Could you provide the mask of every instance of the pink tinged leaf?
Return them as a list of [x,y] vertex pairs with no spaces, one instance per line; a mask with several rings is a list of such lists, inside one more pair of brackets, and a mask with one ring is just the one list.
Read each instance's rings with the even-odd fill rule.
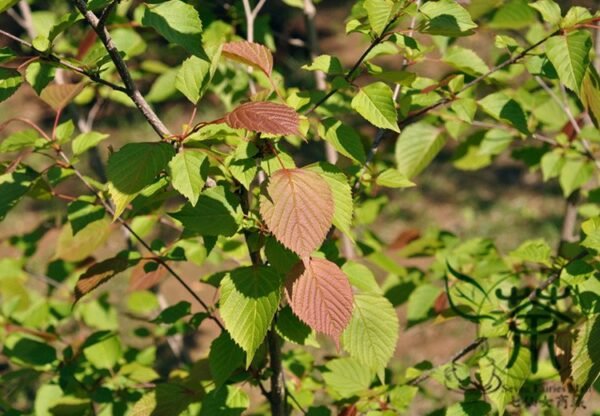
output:
[[308,256],[322,244],[332,224],[334,209],[334,203],[331,189],[328,184],[321,176],[314,172],[301,169],[280,169],[271,176],[266,188],[266,195],[262,195],[260,201],[260,212],[269,229],[283,245],[296,253],[302,258]]
[[290,273],[290,278],[295,279],[286,286],[286,294],[293,312],[303,321],[316,331],[329,335],[333,338],[339,349],[339,338],[351,319],[353,306],[353,299],[352,288],[346,275],[336,264],[324,259],[315,258],[305,260],[304,267],[295,267]]
[[65,107],[80,93],[84,86],[84,83],[80,83],[76,84],[50,84],[41,91],[40,98],[56,111],[60,111]]
[[237,129],[246,129],[252,131],[277,135],[301,135],[299,128],[300,119],[298,113],[292,108],[285,105],[271,102],[249,102],[239,106],[229,113],[223,119],[228,126]]
[[269,77],[271,76],[273,65],[273,57],[270,50],[263,45],[246,41],[237,41],[223,44],[222,55],[228,58],[248,65],[258,69],[265,73]]

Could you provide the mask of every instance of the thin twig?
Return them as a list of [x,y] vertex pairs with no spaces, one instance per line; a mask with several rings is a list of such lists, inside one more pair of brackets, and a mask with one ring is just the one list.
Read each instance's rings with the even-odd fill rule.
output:
[[133,80],[127,66],[112,39],[106,27],[102,26],[98,18],[92,11],[88,10],[85,0],[72,0],[76,7],[84,17],[95,32],[110,56],[126,88],[126,93],[132,100],[145,117],[148,122],[159,135],[162,138],[172,137],[172,134],[154,112],[142,95]]
[[57,64],[82,75],[97,83],[107,86],[114,90],[127,93],[127,89],[123,87],[106,80],[105,80],[95,73],[93,72],[77,66],[57,55],[36,50],[31,43],[0,29],[0,35],[12,40],[30,49],[35,55],[40,57],[40,59]]

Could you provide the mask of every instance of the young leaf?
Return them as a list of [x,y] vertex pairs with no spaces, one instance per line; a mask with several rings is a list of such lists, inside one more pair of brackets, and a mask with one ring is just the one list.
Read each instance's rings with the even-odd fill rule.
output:
[[313,61],[310,65],[303,65],[301,68],[310,71],[321,71],[327,74],[339,74],[343,73],[343,68],[341,63],[338,58],[333,56],[327,55],[318,55]]
[[235,370],[242,366],[244,362],[245,353],[231,338],[227,332],[223,331],[220,336],[215,339],[211,344],[208,358],[210,370],[214,381],[217,387],[225,383]]
[[122,348],[118,336],[107,331],[101,331],[95,333],[88,337],[82,347],[82,351],[86,359],[95,367],[99,369],[112,369],[117,363],[122,354]]
[[366,10],[369,24],[377,36],[380,36],[388,23],[397,11],[400,2],[395,2],[391,0],[367,0],[363,3]]
[[18,89],[22,82],[22,78],[21,74],[17,71],[12,69],[4,68],[0,68],[0,102],[4,101],[12,95]]
[[154,5],[148,5],[144,12],[142,20],[142,24],[153,28],[166,39],[170,42],[180,45],[189,52],[203,58],[205,54],[202,48],[202,23],[196,9],[191,5],[179,0],[170,0]]
[[109,135],[93,131],[85,133],[76,136],[71,145],[72,149],[74,155],[79,155],[96,146],[102,141],[109,137]]
[[353,301],[352,289],[346,275],[336,264],[324,259],[315,258],[309,260],[290,271],[292,282],[288,284],[287,293],[288,300],[294,313],[311,327],[317,331],[331,336],[339,347],[339,340],[340,336],[350,321],[352,315]]
[[65,107],[80,93],[84,86],[84,83],[80,83],[76,84],[50,84],[41,91],[40,98],[56,111],[62,110]]
[[398,171],[409,179],[420,173],[434,158],[443,147],[445,143],[445,139],[440,130],[430,124],[422,122],[418,122],[407,127],[400,135],[396,143],[395,153]]
[[587,30],[577,30],[566,34],[552,37],[546,41],[546,54],[558,73],[560,80],[566,87],[579,94],[582,82],[589,64],[589,53],[592,47],[592,42],[590,34]]
[[204,153],[196,151],[182,149],[169,163],[169,169],[172,180],[173,187],[188,199],[193,206],[195,206],[205,183],[208,168],[207,157]]
[[299,116],[295,110],[285,105],[269,102],[249,102],[239,106],[225,116],[223,120],[229,127],[237,129],[244,129],[257,132],[278,135],[301,135],[299,128]]
[[571,362],[573,383],[575,388],[575,393],[578,406],[587,392],[596,381],[600,374],[600,322],[599,315],[593,315],[587,319],[585,323],[580,330],[573,348]]
[[454,0],[441,0],[439,1],[430,1],[426,2],[420,7],[419,11],[423,18],[419,26],[419,31],[433,35],[448,36],[453,37],[471,35],[477,26],[471,18],[468,11],[461,6]]
[[205,236],[216,236],[220,235],[231,236],[235,234],[241,221],[242,215],[241,211],[239,207],[239,202],[233,194],[220,185],[206,190],[201,193],[195,206],[188,203],[179,211],[170,215],[182,223],[186,233],[193,234],[199,234]]
[[282,244],[302,257],[306,257],[322,244],[331,226],[334,212],[334,203],[331,189],[327,182],[316,173],[302,169],[280,169],[272,175],[266,188],[266,193],[260,196],[260,212],[269,229]]
[[175,87],[193,103],[196,104],[202,98],[208,87],[216,69],[216,63],[222,50],[217,49],[210,60],[204,57],[192,56],[184,61],[176,76]]
[[376,183],[381,186],[393,188],[401,188],[412,187],[416,184],[407,179],[406,176],[395,169],[386,169],[377,176]]
[[553,0],[538,0],[528,5],[536,10],[541,13],[543,20],[553,25],[558,25],[562,19],[560,6]]
[[256,266],[234,269],[221,281],[220,288],[221,292],[220,305],[220,312],[227,330],[233,339],[246,353],[246,368],[250,365],[256,351],[265,337],[275,313],[278,309],[280,298],[281,278],[272,268],[265,266]]
[[273,58],[270,50],[263,45],[243,40],[243,41],[230,42],[223,45],[222,51],[222,55],[228,58],[248,65],[258,69],[264,73],[268,77],[270,77],[273,69]]
[[397,122],[397,114],[394,103],[392,90],[383,82],[375,82],[360,89],[358,93],[353,99],[351,103],[352,108],[358,112],[363,117],[372,124],[377,127],[388,129],[398,132],[400,131]]
[[354,309],[351,320],[344,332],[342,338],[343,346],[350,354],[354,358],[374,372],[381,373],[393,355],[398,337],[399,322],[395,311],[392,305],[384,296],[371,293],[354,295]]
[[82,297],[100,285],[106,282],[116,275],[136,265],[139,260],[132,260],[125,257],[114,257],[92,265],[78,279],[75,289],[75,303]]
[[173,147],[166,143],[153,143],[148,142],[144,143],[128,143],[109,157],[107,168],[107,176],[112,185],[120,192],[129,195],[135,194],[151,183],[155,182],[160,172],[166,169],[169,162],[175,154]]

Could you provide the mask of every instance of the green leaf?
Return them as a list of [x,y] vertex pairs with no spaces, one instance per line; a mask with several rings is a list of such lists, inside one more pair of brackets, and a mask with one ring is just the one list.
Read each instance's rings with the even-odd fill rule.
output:
[[215,415],[224,416],[240,416],[249,408],[250,404],[249,397],[240,387],[234,386],[227,386],[223,388],[213,390],[203,399],[201,411],[199,416],[211,416]]
[[281,290],[281,278],[272,268],[265,266],[252,266],[232,270],[221,282],[220,312],[227,330],[233,339],[246,353],[246,368],[250,365],[256,351],[264,339],[279,305]]
[[374,374],[365,366],[353,358],[338,358],[328,362],[326,366],[327,372],[322,373],[325,383],[342,397],[349,397],[358,395],[368,389]]
[[540,164],[544,181],[547,181],[552,178],[557,177],[560,173],[564,164],[565,160],[561,152],[555,151],[552,151],[545,153],[541,160]]
[[75,235],[89,224],[105,217],[105,208],[101,205],[95,204],[91,201],[81,198],[74,201],[69,204],[67,210],[67,217],[71,225],[73,235]]
[[343,69],[342,65],[337,57],[333,57],[329,55],[321,55],[316,57],[310,65],[303,65],[301,68],[310,71],[320,71],[324,72],[328,74],[342,74],[344,70]]
[[487,415],[491,414],[491,406],[484,401],[478,400],[468,401],[464,402],[456,403],[448,407],[446,410],[445,416],[466,416]]
[[374,372],[381,374],[395,351],[398,338],[399,322],[395,311],[391,303],[381,295],[370,293],[360,293],[354,295],[354,307],[351,321],[341,337],[345,349],[349,352],[351,356]]
[[265,245],[265,254],[270,265],[274,267],[276,271],[283,275],[287,274],[300,260],[297,254],[283,246],[277,239],[272,236],[269,236]]
[[13,133],[0,142],[0,153],[5,153],[19,151],[28,148],[36,148],[48,146],[48,141],[40,136],[40,134],[34,129],[28,129]]
[[328,183],[331,189],[333,198],[334,206],[333,225],[352,239],[352,234],[351,230],[353,217],[353,204],[352,191],[348,182],[345,174],[336,167],[330,164],[323,162],[317,164],[308,166],[305,169],[319,173],[324,180]]
[[491,401],[496,407],[499,414],[503,414],[505,408],[514,398],[519,397],[519,391],[526,381],[530,373],[530,351],[526,348],[521,346],[516,360],[511,368],[506,368],[512,351],[507,348],[491,348],[486,355],[479,360],[481,380],[483,385],[489,391],[488,396]]
[[199,394],[182,385],[171,383],[159,383],[155,388],[138,400],[128,414],[130,416],[170,416],[182,414],[191,403],[200,399]]
[[380,36],[383,32],[388,23],[392,18],[399,8],[400,3],[389,0],[366,0],[364,3],[364,7],[367,13],[369,24],[377,36]]
[[551,265],[551,260],[552,250],[546,241],[541,239],[536,240],[531,240],[523,243],[515,250],[510,253],[510,257],[512,257],[524,261],[543,264],[549,266]]
[[280,310],[278,316],[276,324],[276,329],[280,336],[282,336],[286,341],[295,343],[301,345],[309,345],[317,347],[319,346],[316,340],[315,333],[312,329],[298,318],[293,312],[289,305],[287,305]]
[[118,191],[127,195],[133,195],[140,191],[145,187],[155,182],[160,172],[166,169],[168,162],[172,159],[175,154],[173,147],[166,143],[154,143],[147,142],[143,143],[130,143],[125,145],[118,151],[110,156],[107,167],[107,175],[110,182]]
[[600,315],[595,314],[589,317],[579,331],[578,335],[573,348],[571,360],[572,376],[578,405],[580,404],[584,396],[589,389],[596,381],[600,374]]
[[22,78],[21,74],[17,71],[12,69],[4,68],[0,67],[0,102],[4,101],[12,95],[18,89],[22,82]]
[[457,69],[470,75],[481,75],[487,73],[489,69],[488,65],[481,59],[477,53],[470,49],[463,48],[458,46],[450,47],[445,54],[443,60]]
[[111,224],[109,219],[105,218],[91,223],[74,235],[70,223],[65,224],[59,236],[57,246],[55,257],[63,260],[75,262],[83,260],[95,252],[96,249],[104,244],[110,233],[111,229]]
[[377,176],[376,183],[381,186],[392,188],[401,188],[412,187],[416,184],[407,179],[406,176],[395,169],[386,169]]
[[169,169],[172,180],[173,187],[190,201],[191,205],[195,206],[206,181],[208,166],[208,160],[206,155],[201,152],[188,149],[182,149],[169,163]]
[[506,121],[514,127],[520,132],[524,134],[528,134],[527,120],[522,108],[516,101],[508,96],[503,92],[497,92],[489,95],[478,102],[484,111],[494,118],[500,121]]
[[429,284],[424,284],[419,286],[410,294],[408,302],[407,319],[410,326],[425,320],[432,316],[432,309],[436,300],[442,291],[442,289],[436,286]]
[[588,21],[593,18],[593,17],[589,10],[586,8],[578,6],[571,6],[562,20],[560,24],[561,28],[569,29],[573,27],[578,24]]
[[589,57],[589,53],[592,47],[592,41],[589,32],[585,30],[576,30],[564,35],[553,36],[546,41],[546,54],[558,73],[560,81],[567,87],[578,94],[580,93],[581,85],[588,66],[590,62]]
[[170,215],[182,223],[186,233],[197,234],[205,236],[216,236],[220,235],[231,236],[235,234],[242,219],[242,214],[239,205],[239,201],[231,192],[227,191],[221,185],[213,188],[208,189],[201,193],[195,206],[188,203],[179,211]]
[[217,67],[216,63],[218,62],[220,54],[219,48],[210,61],[208,58],[202,58],[195,56],[190,57],[184,61],[176,76],[175,87],[194,104],[198,103],[206,91]]
[[4,12],[18,3],[19,0],[0,0],[0,13]]
[[591,115],[596,127],[600,127],[600,77],[594,67],[590,65],[586,74],[583,80],[581,92],[581,99],[586,109]]
[[442,0],[438,1],[429,1],[425,3],[420,7],[419,12],[423,18],[418,27],[419,31],[433,35],[448,36],[456,37],[470,35],[477,26],[473,21],[468,11],[466,10],[456,2],[452,0]]
[[191,304],[186,301],[181,301],[164,309],[152,322],[156,323],[169,324],[173,324],[185,317],[191,314]]
[[116,334],[112,334],[107,331],[103,331],[92,334],[85,342],[83,348],[83,353],[86,359],[95,367],[99,369],[113,369],[122,355],[122,349],[120,341]]
[[377,127],[388,129],[398,132],[400,131],[397,122],[397,114],[394,103],[392,90],[383,82],[375,82],[360,89],[357,95],[352,99],[351,106],[355,110],[363,117],[372,124]]
[[37,61],[28,65],[26,71],[25,77],[27,81],[32,87],[36,92],[39,95],[44,88],[53,80],[56,69],[55,67],[43,62]]
[[[0,63],[4,63],[10,61],[18,56],[13,50],[7,47],[4,47],[0,48]],[[3,0],[0,0],[0,4],[1,2]]]
[[0,221],[4,220],[7,214],[27,193],[36,182],[39,177],[39,174],[29,167],[24,166],[20,166],[12,172],[0,175]]
[[365,164],[366,156],[365,151],[360,137],[354,129],[338,120],[330,118],[323,120],[321,125],[319,125],[319,135],[332,145],[339,153],[361,164]]
[[562,19],[560,6],[553,0],[538,0],[534,2],[528,5],[536,10],[541,13],[543,20],[553,25],[558,25]]
[[245,355],[244,351],[234,342],[226,331],[223,331],[220,336],[213,341],[210,347],[209,358],[208,356],[210,370],[214,381],[217,388],[226,382],[236,369],[242,367]]
[[488,24],[492,29],[520,29],[532,24],[537,21],[535,13],[528,5],[528,0],[511,0],[509,1],[503,2],[502,7],[497,8],[491,20]]
[[586,237],[581,243],[582,246],[593,249],[594,250],[600,252],[600,217],[594,217],[584,221],[581,225],[581,230],[585,233]]
[[79,135],[74,139],[71,145],[72,149],[74,155],[80,155],[92,148],[95,147],[102,141],[109,137],[109,135],[93,131],[90,131]]
[[383,294],[382,290],[377,283],[373,274],[369,268],[362,264],[352,261],[347,261],[342,267],[342,271],[347,275],[350,282],[357,289],[364,293]]
[[445,139],[440,130],[428,123],[418,122],[405,128],[398,138],[396,145],[395,152],[398,171],[409,179],[414,177],[427,167],[443,147],[445,143]]
[[171,0],[155,5],[148,5],[144,12],[142,19],[142,24],[153,28],[166,39],[170,42],[180,45],[189,52],[197,56],[201,57],[205,56],[202,46],[202,23],[196,9],[191,5],[179,0]]
[[477,108],[477,103],[474,99],[468,98],[460,98],[452,102],[451,108],[456,114],[459,119],[467,123],[471,123],[475,115]]
[[7,337],[4,343],[2,353],[13,362],[19,365],[34,366],[41,366],[49,364],[55,361],[57,357],[55,349],[47,343],[25,335],[14,334]]
[[563,191],[563,195],[566,197],[572,194],[572,193],[590,180],[593,175],[595,169],[592,163],[582,158],[567,158],[560,172],[559,182]]

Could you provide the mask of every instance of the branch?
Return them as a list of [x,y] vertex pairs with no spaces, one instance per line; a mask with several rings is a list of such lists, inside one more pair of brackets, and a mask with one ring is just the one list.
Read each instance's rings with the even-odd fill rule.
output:
[[530,53],[530,52],[544,43],[552,37],[560,33],[562,29],[559,29],[532,45],[526,48],[521,52],[513,57],[492,68],[486,73],[474,79],[465,85],[451,97],[445,97],[433,104],[411,114],[399,123],[400,129],[416,121],[428,113],[432,110],[450,103],[455,100],[457,96],[486,79],[494,73],[504,68],[517,62]]
[[[396,15],[390,20],[383,30],[381,35],[375,38],[354,64],[352,68],[348,71],[344,77],[345,82],[351,82],[356,71],[363,62],[366,57],[371,51],[375,47],[379,44],[382,43],[389,34],[387,32],[392,26],[396,21],[399,15]],[[308,115],[312,113],[319,107],[323,104],[332,96],[341,89],[337,87],[331,90],[308,110],[304,115]]]
[[82,75],[97,83],[105,85],[115,90],[127,93],[127,89],[123,87],[106,80],[105,80],[93,72],[77,66],[58,56],[53,54],[40,51],[34,48],[32,44],[13,35],[5,31],[0,29],[0,35],[12,40],[31,49],[32,52],[41,59],[46,61],[55,63]]
[[92,28],[96,33],[110,56],[126,88],[125,92],[132,100],[145,117],[148,122],[159,135],[162,138],[167,138],[173,135],[153,111],[136,86],[124,61],[114,43],[107,29],[103,26],[98,18],[92,11],[88,10],[85,0],[72,0],[76,7],[84,17]]

